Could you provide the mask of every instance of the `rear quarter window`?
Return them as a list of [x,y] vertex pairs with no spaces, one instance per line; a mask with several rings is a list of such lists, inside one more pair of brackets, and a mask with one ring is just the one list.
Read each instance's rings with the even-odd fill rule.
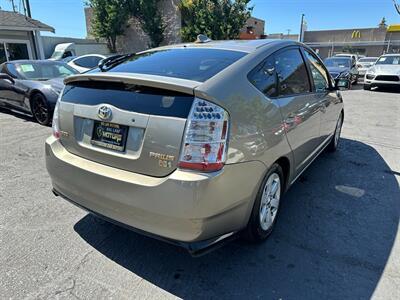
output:
[[237,51],[213,49],[178,48],[180,49],[170,49],[144,53],[137,55],[126,61],[110,69],[108,72],[122,72],[146,74],[172,77],[202,82],[207,80],[223,70],[227,67],[246,55],[246,53]]

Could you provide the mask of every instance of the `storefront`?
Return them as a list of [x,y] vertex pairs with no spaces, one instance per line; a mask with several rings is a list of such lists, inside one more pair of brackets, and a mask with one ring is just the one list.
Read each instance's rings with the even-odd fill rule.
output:
[[21,14],[14,12],[4,11],[0,10],[0,63],[7,61],[22,59],[44,59],[42,40],[40,35],[40,31],[47,31],[54,32],[53,28],[34,19],[28,18]]

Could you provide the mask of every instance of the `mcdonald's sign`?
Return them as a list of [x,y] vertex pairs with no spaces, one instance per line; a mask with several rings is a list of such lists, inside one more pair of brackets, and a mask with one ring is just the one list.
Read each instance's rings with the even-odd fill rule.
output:
[[361,38],[361,32],[358,30],[354,30],[352,34],[352,39],[359,38]]

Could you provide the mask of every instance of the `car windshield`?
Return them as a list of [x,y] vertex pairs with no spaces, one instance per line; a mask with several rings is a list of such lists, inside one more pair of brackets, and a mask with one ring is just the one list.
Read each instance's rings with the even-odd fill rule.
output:
[[34,61],[30,62],[25,62],[15,63],[15,69],[19,76],[24,79],[33,80],[46,80],[54,78],[62,77],[66,77],[78,73],[76,70],[64,63],[60,62],[55,62],[47,61],[43,62]]
[[400,56],[384,56],[380,57],[376,64],[379,65],[400,65]]
[[148,74],[179,78],[203,82],[212,77],[239,59],[247,54],[243,52],[215,49],[206,49],[182,48],[180,49],[171,49],[148,52],[142,54],[136,55],[129,59],[109,69],[108,72],[122,72]]
[[377,58],[362,58],[357,62],[364,63],[372,63],[376,62]]
[[328,58],[324,60],[325,65],[328,67],[333,67],[346,68],[350,68],[351,66],[351,59],[345,58]]

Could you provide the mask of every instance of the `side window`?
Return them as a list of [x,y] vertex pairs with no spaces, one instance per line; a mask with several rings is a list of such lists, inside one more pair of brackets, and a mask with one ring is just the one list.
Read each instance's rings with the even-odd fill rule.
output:
[[62,56],[62,58],[64,58],[68,57],[73,56],[71,51],[66,51]]
[[18,73],[15,67],[15,65],[8,63],[4,66],[4,69],[3,71],[6,71],[5,69],[8,69],[6,70],[8,71],[3,73],[9,73],[12,77],[17,78],[18,78]]
[[85,57],[79,58],[74,61],[73,63],[78,66],[86,68],[92,68],[96,67],[101,59],[101,57],[95,56],[87,56]]
[[310,68],[311,73],[315,88],[316,92],[321,92],[326,91],[329,87],[329,77],[322,64],[314,55],[309,52],[310,51],[305,50],[304,52],[307,60],[309,62]]
[[299,49],[293,48],[280,53],[275,55],[276,67],[276,71],[278,76],[279,96],[285,96],[306,93],[311,91],[311,89],[307,71],[302,57]]
[[273,97],[277,96],[277,87],[275,67],[275,60],[274,56],[271,56],[264,61],[249,73],[248,78],[251,83],[258,89],[268,97]]

